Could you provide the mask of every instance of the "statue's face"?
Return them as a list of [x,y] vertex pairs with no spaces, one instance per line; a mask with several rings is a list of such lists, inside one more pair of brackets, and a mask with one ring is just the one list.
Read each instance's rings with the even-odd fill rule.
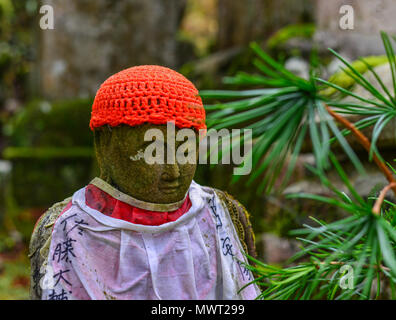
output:
[[[167,163],[167,152],[173,152],[174,156],[177,149],[183,144],[191,147],[196,150],[194,157],[198,155],[198,135],[194,133],[194,140],[177,141],[173,136],[173,141],[167,137],[167,125],[144,124],[136,127],[122,126],[110,128],[104,127],[95,132],[95,144],[98,161],[101,171],[101,178],[115,187],[122,192],[127,194],[137,199],[153,203],[170,203],[179,201],[183,199],[190,185],[195,173],[196,167],[196,163],[191,163],[181,164],[177,159],[173,164]],[[162,133],[164,142],[165,160],[164,164],[155,163],[149,164],[143,156],[146,149],[149,145],[153,146],[153,141],[144,141],[146,131],[150,129],[159,129]],[[175,128],[176,133],[181,129]],[[156,156],[155,152],[151,153]]]

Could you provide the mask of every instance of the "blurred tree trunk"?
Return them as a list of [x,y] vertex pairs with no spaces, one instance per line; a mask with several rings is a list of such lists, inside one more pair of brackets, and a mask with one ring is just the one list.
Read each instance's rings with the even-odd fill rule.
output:
[[264,39],[269,35],[278,29],[288,24],[293,24],[307,22],[311,22],[314,10],[314,2],[309,0],[247,0],[243,1],[227,0],[218,0],[219,33],[218,34],[218,49],[220,50],[232,47],[248,44],[251,40]]
[[89,0],[46,0],[41,2],[52,6],[54,10],[54,20],[55,30],[41,30],[40,55],[40,84],[43,95],[49,98],[62,98],[94,95],[99,86],[108,76],[125,68],[140,64],[157,64],[173,67],[177,65],[177,44],[176,37],[187,0],[126,0],[122,1],[100,0],[93,1]]

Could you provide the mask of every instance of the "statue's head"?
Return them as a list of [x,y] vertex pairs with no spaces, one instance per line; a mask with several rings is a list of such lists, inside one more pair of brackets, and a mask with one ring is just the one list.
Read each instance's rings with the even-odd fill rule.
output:
[[101,86],[96,95],[93,106],[90,126],[94,133],[95,150],[101,174],[101,178],[123,192],[137,199],[154,203],[171,203],[179,201],[184,198],[194,176],[197,161],[199,138],[199,130],[205,130],[205,112],[197,90],[191,82],[180,74],[168,68],[157,66],[139,66],[124,70],[108,78]]

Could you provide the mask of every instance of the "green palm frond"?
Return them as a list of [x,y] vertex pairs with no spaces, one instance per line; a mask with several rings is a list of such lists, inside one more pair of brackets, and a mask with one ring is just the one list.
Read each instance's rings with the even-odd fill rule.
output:
[[[347,188],[348,194],[341,192],[317,169],[311,168],[319,177],[324,185],[334,192],[334,197],[324,197],[316,195],[302,194],[289,195],[289,198],[307,198],[316,200],[339,207],[350,215],[346,218],[329,224],[312,218],[317,226],[307,225],[302,229],[291,232],[302,242],[303,247],[290,261],[296,261],[303,258],[305,261],[296,266],[286,268],[274,267],[255,260],[256,265],[250,269],[258,275],[255,281],[264,288],[261,295],[257,298],[265,299],[362,299],[379,298],[381,284],[388,286],[391,292],[391,298],[396,299],[395,285],[396,281],[396,229],[394,223],[396,219],[396,205],[387,201],[388,209],[383,209],[380,215],[372,214],[373,199],[365,200],[361,198],[348,179],[343,169],[331,152],[330,159],[341,179]],[[350,266],[353,271],[353,288],[342,288],[340,282],[342,266]]]
[[388,35],[381,31],[381,35],[386,53],[387,59],[390,66],[393,87],[390,91],[383,82],[378,74],[368,62],[362,58],[360,60],[374,77],[378,83],[383,92],[378,89],[371,83],[367,79],[359,70],[334,51],[330,50],[346,67],[342,69],[349,77],[353,79],[355,83],[363,88],[370,94],[372,98],[363,97],[330,81],[326,81],[317,77],[316,80],[334,89],[347,96],[352,97],[355,102],[347,101],[328,101],[328,105],[334,107],[337,113],[352,115],[356,115],[361,117],[360,121],[366,121],[373,124],[371,147],[369,155],[370,161],[375,151],[378,156],[376,143],[380,135],[389,122],[396,117],[396,63],[395,54]]
[[[247,182],[248,186],[257,179],[262,178],[257,192],[270,192],[283,168],[287,168],[286,174],[282,175],[283,187],[292,173],[298,156],[307,140],[311,144],[317,167],[321,172],[329,166],[328,157],[331,143],[338,142],[358,170],[363,173],[362,165],[344,137],[351,132],[347,129],[340,130],[327,111],[326,105],[331,106],[338,114],[359,116],[354,125],[360,129],[373,126],[369,159],[373,160],[373,154],[382,159],[377,150],[377,142],[384,129],[396,117],[396,63],[394,51],[387,34],[383,32],[381,34],[386,52],[386,57],[390,65],[392,74],[393,90],[387,88],[373,67],[372,59],[366,58],[360,59],[361,64],[350,64],[335,51],[331,51],[345,66],[342,71],[359,86],[369,92],[372,98],[363,97],[331,81],[324,80],[311,73],[310,79],[306,80],[293,74],[269,56],[255,42],[251,46],[258,57],[252,62],[261,73],[252,75],[241,72],[234,77],[226,77],[224,83],[255,88],[250,90],[208,90],[199,92],[204,99],[215,99],[222,102],[204,106],[208,112],[208,126],[218,130],[224,128],[245,128],[252,129],[254,146],[245,160],[252,161],[253,172]],[[326,90],[322,86],[338,91],[341,95],[353,97],[354,101],[335,100],[323,94]],[[381,89],[377,89],[362,73],[363,69],[374,76]],[[237,181],[241,176],[234,176],[232,182]]]
[[[360,161],[348,144],[342,133],[326,110],[322,96],[318,96],[318,90],[313,76],[308,80],[298,77],[290,72],[264,52],[257,44],[253,43],[251,47],[258,56],[253,62],[262,75],[252,75],[241,72],[234,77],[226,77],[224,83],[242,86],[265,87],[251,90],[212,90],[200,91],[200,95],[205,99],[211,99],[232,100],[205,106],[206,110],[209,111],[207,123],[209,128],[219,130],[223,128],[247,128],[252,130],[254,144],[252,149],[245,161],[252,161],[253,172],[248,179],[248,186],[259,177],[263,177],[257,192],[270,192],[279,174],[287,163],[287,170],[282,183],[286,183],[292,172],[297,158],[301,151],[304,141],[310,140],[319,170],[325,170],[328,166],[328,155],[330,147],[329,138],[334,136],[359,171],[363,171]],[[239,180],[239,176],[234,176],[233,181]]]

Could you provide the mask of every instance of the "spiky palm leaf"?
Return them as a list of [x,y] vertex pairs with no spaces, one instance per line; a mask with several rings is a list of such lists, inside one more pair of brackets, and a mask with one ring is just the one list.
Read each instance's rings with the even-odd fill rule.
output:
[[333,50],[329,49],[345,66],[342,70],[354,80],[357,85],[362,87],[370,94],[372,98],[368,99],[357,94],[350,90],[341,87],[331,82],[318,78],[316,80],[337,90],[341,93],[352,98],[356,102],[346,101],[328,101],[328,105],[334,107],[337,112],[341,114],[358,115],[363,119],[359,122],[366,122],[374,125],[372,135],[371,148],[369,156],[372,160],[373,153],[377,150],[376,143],[381,133],[386,126],[396,115],[396,63],[395,54],[388,35],[384,32],[381,32],[381,35],[388,60],[390,67],[392,78],[393,89],[391,92],[383,82],[378,74],[371,65],[367,63],[365,59],[361,58],[360,60],[374,77],[382,90],[381,92],[363,75],[351,64],[349,63],[341,56]]
[[[311,71],[309,80],[303,79],[293,74],[265,53],[257,44],[253,43],[251,47],[258,56],[253,63],[263,75],[251,75],[241,72],[234,77],[226,77],[224,83],[235,85],[255,87],[251,90],[206,90],[199,92],[204,99],[233,100],[205,106],[208,113],[208,126],[218,130],[224,128],[235,127],[252,129],[254,146],[244,161],[252,161],[253,172],[248,179],[248,185],[258,178],[264,176],[257,191],[270,192],[279,174],[286,163],[288,168],[283,180],[284,186],[293,170],[304,141],[310,140],[318,169],[322,171],[328,167],[328,156],[331,143],[338,141],[357,169],[364,172],[361,163],[343,136],[350,133],[348,129],[340,130],[325,108],[325,104],[332,106],[340,113],[358,115],[362,118],[354,123],[358,129],[374,125],[370,155],[370,160],[375,152],[379,158],[376,142],[383,129],[396,115],[395,92],[390,93],[372,67],[363,58],[362,61],[376,78],[386,94],[379,92],[360,72],[334,51],[332,51],[347,67],[343,70],[360,85],[373,95],[373,99],[367,99],[328,81],[318,78]],[[359,103],[348,103],[340,101],[334,101],[323,95],[324,90],[316,85],[318,81],[356,99]],[[388,36],[382,32],[383,41],[391,67],[393,80],[395,84],[396,65],[394,53]],[[237,181],[241,176],[233,176],[233,182]]]
[[[358,70],[339,55],[332,51],[345,65],[344,72],[371,94],[372,98],[368,99],[328,81],[311,76],[309,80],[302,79],[292,74],[262,51],[256,44],[251,45],[260,58],[253,61],[264,76],[241,73],[232,78],[227,78],[228,83],[253,86],[254,90],[232,91],[209,91],[201,92],[204,98],[228,99],[239,100],[207,106],[209,112],[209,126],[218,129],[233,126],[252,128],[256,142],[250,156],[253,160],[254,170],[249,183],[264,173],[265,177],[259,189],[270,191],[274,181],[285,162],[288,152],[293,156],[288,165],[288,175],[292,172],[296,158],[306,137],[310,138],[317,165],[310,168],[333,193],[333,198],[300,193],[288,197],[313,199],[338,207],[350,215],[346,218],[330,223],[311,218],[318,226],[306,225],[304,229],[293,232],[303,244],[302,249],[291,260],[299,265],[286,268],[271,266],[249,257],[257,264],[248,267],[259,276],[254,281],[265,288],[259,298],[268,299],[364,299],[380,297],[382,283],[389,285],[392,299],[396,299],[396,229],[396,205],[386,200],[388,207],[378,214],[372,212],[373,198],[363,199],[353,187],[342,168],[330,150],[331,142],[339,142],[357,168],[362,166],[343,137],[350,133],[348,128],[340,131],[329,115],[335,115],[325,104],[332,106],[340,114],[360,115],[361,119],[353,124],[359,128],[374,126],[369,155],[384,164],[375,145],[381,132],[396,115],[396,64],[394,52],[388,36],[382,32],[382,37],[392,73],[393,91],[388,89],[371,66],[367,64],[367,69],[374,75],[383,92],[374,87]],[[332,163],[348,190],[348,194],[339,191],[326,177],[324,171]],[[317,86],[318,82],[337,90],[343,95],[353,97],[357,102],[335,101],[324,95],[322,89]],[[341,267],[347,265],[353,268],[353,289],[340,288]],[[258,89],[257,86],[274,87]],[[395,183],[392,176],[387,179]]]
[[[381,284],[385,283],[390,289],[392,299],[396,299],[395,285],[396,281],[396,231],[395,227],[396,217],[395,203],[386,202],[392,206],[387,210],[383,210],[381,215],[372,214],[372,199],[366,200],[361,198],[351,184],[342,168],[334,156],[330,154],[331,161],[348,190],[348,195],[339,191],[322,173],[315,168],[311,168],[320,178],[323,184],[334,192],[334,197],[330,198],[316,195],[300,194],[289,195],[290,198],[308,198],[324,202],[339,207],[350,215],[346,218],[329,224],[312,218],[318,226],[305,225],[304,229],[292,232],[302,242],[303,247],[290,261],[296,261],[305,257],[305,261],[296,266],[285,268],[271,266],[251,258],[256,263],[256,267],[250,267],[258,276],[255,281],[265,289],[258,299],[360,299],[379,298],[381,291]],[[351,289],[342,288],[340,282],[342,267],[349,265],[353,271],[353,285]]]

